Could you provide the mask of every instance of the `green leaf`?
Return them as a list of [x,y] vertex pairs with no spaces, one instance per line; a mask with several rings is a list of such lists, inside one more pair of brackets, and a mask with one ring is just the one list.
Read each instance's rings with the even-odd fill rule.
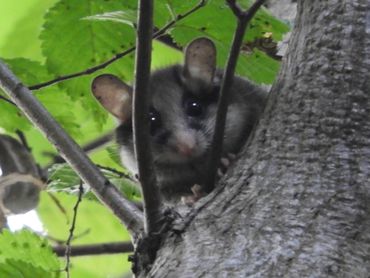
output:
[[116,174],[111,171],[104,169],[100,169],[103,173],[114,185],[118,187],[129,200],[136,200],[140,199],[141,195],[141,194],[138,183],[134,182],[131,180],[127,178],[125,178]]
[[80,179],[79,177],[68,164],[63,163],[61,164],[55,164],[51,167],[48,170],[48,189],[51,191],[66,191],[70,193],[75,193],[76,189],[78,190],[79,185],[80,183]]
[[[65,192],[71,194],[78,194],[80,179],[78,176],[68,164],[62,163],[64,164],[55,164],[48,169],[48,190],[55,192]],[[137,184],[129,179],[129,175],[122,176],[122,175],[106,169],[100,169],[101,171],[107,179],[121,190],[121,191],[128,199],[132,200],[140,198],[140,191]],[[84,196],[90,199],[96,199],[94,193],[93,195],[88,188]]]
[[[6,263],[17,261],[22,261],[24,266],[28,265],[28,268],[37,271],[42,270],[51,273],[56,273],[60,268],[59,261],[55,254],[52,251],[46,240],[27,230],[23,230],[19,232],[13,233],[5,229],[0,235],[0,244],[1,248],[0,253],[0,263]],[[15,269],[21,271],[23,268],[14,264]],[[40,276],[42,277],[57,277],[56,275],[52,276]],[[7,277],[5,276],[0,276],[1,277]],[[28,277],[33,277],[31,276],[25,276]],[[38,276],[32,276],[35,277],[40,277]]]
[[121,165],[121,162],[119,154],[118,145],[110,145],[112,146],[108,146],[106,149],[107,152],[109,157],[110,157],[112,161],[114,161],[117,165]]
[[[13,132],[17,129],[26,130],[30,128],[30,126],[29,122],[25,116],[13,105],[5,101],[1,100],[0,101],[0,127],[7,131],[12,132]],[[5,94],[5,93],[0,90],[0,95],[4,96],[9,99]]]
[[117,22],[129,25],[129,26],[134,27],[136,23],[137,19],[137,14],[136,10],[130,10],[128,9],[124,11],[116,11],[104,13],[91,16],[88,16],[82,19],[89,20],[96,20]]
[[49,272],[46,270],[23,261],[11,259],[6,259],[4,263],[0,263],[0,277],[5,278],[46,278],[58,277],[61,275],[58,275],[56,270],[54,273]]
[[39,36],[40,28],[42,24],[45,11],[56,1],[54,0],[45,0],[41,1],[37,0],[15,1],[11,1],[1,0],[1,11],[0,24],[1,28],[0,41],[0,54],[2,58],[7,58],[22,57],[42,61],[43,59],[41,53]]
[[[191,15],[176,23],[174,27],[169,32],[177,44],[184,46],[197,37],[205,36],[210,38],[215,42],[218,52],[217,61],[220,66],[224,68],[231,46],[232,39],[236,26],[236,18],[223,0],[210,0],[207,5]],[[258,83],[272,83],[276,75],[279,68],[279,62],[275,60],[255,48],[251,55],[242,51],[238,62],[237,73],[250,79]],[[285,32],[289,30],[288,26],[274,18],[264,8],[257,12],[257,13],[245,35],[244,41],[247,42],[264,37],[267,33],[275,40],[280,40]],[[197,1],[186,1],[186,4],[179,4],[177,0],[171,1],[173,10],[180,13],[192,6],[196,5]],[[242,1],[242,4],[249,5],[251,1]]]
[[[113,242],[120,241],[130,241],[130,236],[123,226],[119,219],[115,217],[109,209],[98,202],[83,199],[79,206],[72,245]],[[69,235],[70,222],[73,215],[73,208],[76,203],[77,197],[63,193],[52,193],[58,200],[58,205],[54,202],[46,192],[42,192],[39,206],[37,210],[42,222],[50,237],[62,240],[66,240]],[[130,270],[130,264],[127,259],[127,254],[116,254],[118,255],[71,257],[71,277],[120,277],[121,274]],[[59,205],[64,209],[62,210],[57,206]]]
[[254,17],[251,23],[250,23],[246,32],[245,40],[250,41],[263,37],[264,34],[269,33],[276,42],[282,40],[284,34],[290,30],[289,26],[285,23],[279,20],[270,14],[268,10],[263,7],[261,7]]
[[[133,29],[129,26],[115,22],[83,20],[86,17],[118,10],[125,10],[126,6],[120,1],[107,1],[103,0],[89,1],[70,0],[68,1],[60,1],[46,13],[44,27],[41,33],[42,45],[43,54],[46,56],[46,62],[49,70],[56,76],[85,70],[110,59],[115,55],[133,46],[135,41],[135,34]],[[91,116],[100,129],[107,119],[107,114],[98,104],[92,96],[90,92],[90,85],[92,78],[101,72],[92,75],[76,78],[60,83],[59,86],[67,91],[73,101],[78,101]],[[131,80],[133,71],[133,55],[131,54],[113,64],[103,71],[113,73],[125,80]]]
[[[49,87],[42,90],[42,92],[33,92],[38,99],[61,125],[68,132],[73,135],[79,133],[79,126],[75,121],[76,118],[68,105],[64,105],[70,101],[70,99],[64,92],[55,87]],[[41,79],[50,79],[51,77],[46,68],[37,62],[21,58],[5,60],[5,61],[10,68],[19,79],[26,85],[35,83]],[[5,115],[0,118],[0,126],[13,133],[16,129],[25,130],[29,129],[31,125],[27,118],[20,112],[18,108],[2,101],[0,103],[0,113]]]

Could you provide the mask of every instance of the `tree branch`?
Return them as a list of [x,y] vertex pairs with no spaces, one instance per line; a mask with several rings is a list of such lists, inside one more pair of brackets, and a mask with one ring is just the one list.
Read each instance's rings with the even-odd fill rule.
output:
[[149,112],[149,95],[148,89],[150,76],[150,72],[153,22],[153,0],[139,0],[139,8],[137,32],[137,47],[135,69],[135,78],[133,98],[134,107],[133,108],[133,117],[134,139],[135,153],[138,165],[139,182],[140,180],[144,207],[144,212],[145,220],[144,227],[146,234],[157,231],[160,217],[160,197],[158,188],[156,184],[156,178],[153,165],[153,160],[150,147],[149,122],[148,118]]
[[[116,243],[106,243],[98,244],[84,245],[80,245],[70,246],[70,256],[76,256],[93,255],[112,254],[133,252],[133,246],[131,242],[118,242]],[[61,257],[65,255],[66,250],[67,246],[63,245],[59,246],[54,246],[52,249],[57,255]]]
[[[29,90],[35,90],[43,88],[62,81],[74,78],[85,75],[91,74],[106,67],[117,60],[135,51],[136,47],[134,46],[122,52],[117,54],[113,57],[105,62],[98,65],[79,72],[66,75],[56,78],[46,82],[29,86]],[[177,15],[175,19],[171,21],[159,30],[154,33],[152,37],[154,40],[165,34],[167,30],[177,23],[177,22],[190,15],[202,7],[206,5],[206,0],[201,0],[197,5],[188,11],[183,14]]]
[[65,133],[58,123],[54,120],[50,114],[38,101],[34,96],[16,77],[7,67],[5,64],[0,61],[0,86],[12,99],[36,127],[40,129],[49,140],[61,153],[66,160],[85,182],[90,185],[95,193],[114,213],[126,226],[129,231],[135,236],[143,229],[142,221],[142,214],[138,208],[122,196],[121,192],[104,177],[81,149],[72,139],[69,135]]
[[237,4],[235,0],[227,0],[228,4],[236,17],[238,21],[236,30],[234,34],[232,46],[229,55],[226,68],[225,67],[220,92],[220,97],[218,103],[218,108],[216,118],[216,122],[211,152],[208,163],[208,174],[204,190],[209,193],[214,188],[217,170],[222,153],[222,148],[226,117],[229,99],[230,97],[228,92],[232,84],[236,66],[241,46],[242,45],[245,31],[248,24],[257,11],[264,2],[264,0],[257,0],[247,11],[243,11]]

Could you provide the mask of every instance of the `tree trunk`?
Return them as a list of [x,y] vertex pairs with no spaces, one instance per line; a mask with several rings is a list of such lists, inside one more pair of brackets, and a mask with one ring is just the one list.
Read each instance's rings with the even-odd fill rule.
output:
[[142,273],[142,277],[349,277],[369,277],[370,269],[370,62],[370,0],[300,0],[298,4],[298,13],[289,48],[277,81],[272,90],[264,115],[248,145],[212,193],[198,202],[192,210],[177,222],[176,229],[167,233],[149,275]]

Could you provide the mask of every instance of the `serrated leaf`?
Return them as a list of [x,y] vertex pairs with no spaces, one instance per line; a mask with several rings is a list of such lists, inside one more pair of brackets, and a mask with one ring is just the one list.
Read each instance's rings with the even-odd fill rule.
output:
[[56,270],[54,273],[50,273],[50,272],[44,269],[23,261],[11,259],[6,259],[4,263],[0,263],[0,277],[5,278],[46,278],[58,277],[61,275],[58,275]]
[[106,147],[106,150],[108,154],[108,155],[111,159],[113,161],[118,165],[121,165],[121,162],[119,154],[118,145],[113,145]]
[[[103,173],[110,181],[111,182],[120,189],[120,190],[127,198],[131,200],[135,200],[140,199],[141,195],[141,191],[140,191],[138,183],[135,182],[128,178],[123,177],[116,174],[111,171],[104,169],[100,169]],[[129,175],[126,176],[129,177]]]
[[[55,76],[64,75],[73,72],[81,71],[101,63],[110,59],[116,54],[131,47],[135,41],[135,33],[131,27],[115,22],[106,22],[86,20],[81,20],[86,17],[113,11],[124,10],[128,7],[120,1],[106,1],[102,0],[90,1],[68,0],[70,1],[60,1],[53,7],[49,11],[45,17],[45,24],[41,34],[43,54],[46,56],[46,61],[48,68]],[[102,109],[91,95],[90,90],[91,79],[99,73],[91,76],[85,76],[66,81],[59,84],[61,88],[65,89],[72,99],[79,102],[89,113],[100,129],[107,119],[107,113]],[[131,80],[133,71],[133,55],[128,55],[123,59],[116,62],[103,71],[113,73],[125,80]]]
[[[213,0],[208,2],[206,6],[175,24],[170,33],[177,44],[184,46],[197,37],[205,36],[211,38],[215,43],[217,47],[218,53],[217,57],[218,63],[222,68],[225,65],[231,45],[232,39],[236,26],[236,19],[230,9],[223,0]],[[259,83],[272,83],[277,73],[279,63],[273,59],[257,50],[253,50],[252,56],[242,52],[238,62],[237,73]],[[281,39],[283,34],[289,30],[288,26],[269,15],[266,9],[261,9],[257,13],[245,35],[244,42],[252,41],[258,38],[262,38],[268,32],[273,39],[277,40]],[[176,12],[178,0],[172,0],[172,7]],[[196,5],[197,1],[187,1],[186,5]],[[241,1],[245,5],[249,5],[251,1]],[[179,4],[182,10],[178,13],[184,12],[184,5]]]
[[[13,233],[5,229],[0,234],[0,244],[1,248],[0,253],[0,263],[4,263],[8,260],[18,260],[30,265],[34,268],[40,268],[50,273],[58,271],[60,266],[59,261],[55,254],[52,252],[51,248],[46,240],[41,238],[35,234],[27,230],[23,230],[19,232]],[[45,276],[48,277],[56,277],[54,276]]]
[[68,164],[62,163],[60,164],[55,164],[48,169],[48,189],[52,191],[67,191],[71,193],[74,192],[77,186],[77,189],[80,183],[80,179],[79,177]]
[[[63,192],[71,194],[77,195],[79,190],[80,178],[68,164],[62,163],[64,164],[55,164],[48,169],[48,190],[55,192]],[[100,169],[101,171],[108,180],[119,188],[122,193],[129,199],[131,200],[140,198],[140,191],[136,183],[130,180],[128,175],[122,176],[122,175],[106,169]],[[95,195],[90,191],[89,187],[85,187],[84,197],[91,199],[96,199]]]

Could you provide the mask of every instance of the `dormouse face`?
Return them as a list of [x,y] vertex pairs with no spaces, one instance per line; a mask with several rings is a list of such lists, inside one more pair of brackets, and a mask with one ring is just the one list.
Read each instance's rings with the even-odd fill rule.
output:
[[[154,72],[151,77],[149,87],[151,102],[149,114],[151,141],[154,161],[158,163],[185,163],[202,158],[210,147],[213,133],[219,86],[215,77],[216,61],[216,50],[213,42],[205,38],[199,38],[190,43],[185,52],[185,61],[184,66],[173,66]],[[117,139],[127,152],[133,152],[132,133],[131,100],[132,89],[116,77],[111,75],[102,75],[93,80],[92,89],[94,95],[104,107],[121,121],[121,125],[117,130]]]
[[[219,86],[215,84],[206,84],[196,79],[192,80],[184,76],[184,68],[179,66],[175,66],[157,71],[152,75],[150,84],[151,104],[149,117],[150,123],[150,130],[152,141],[152,148],[155,161],[163,163],[178,163],[191,161],[203,157],[209,148],[211,144],[218,96]],[[191,86],[188,86],[189,82],[191,82]]]

